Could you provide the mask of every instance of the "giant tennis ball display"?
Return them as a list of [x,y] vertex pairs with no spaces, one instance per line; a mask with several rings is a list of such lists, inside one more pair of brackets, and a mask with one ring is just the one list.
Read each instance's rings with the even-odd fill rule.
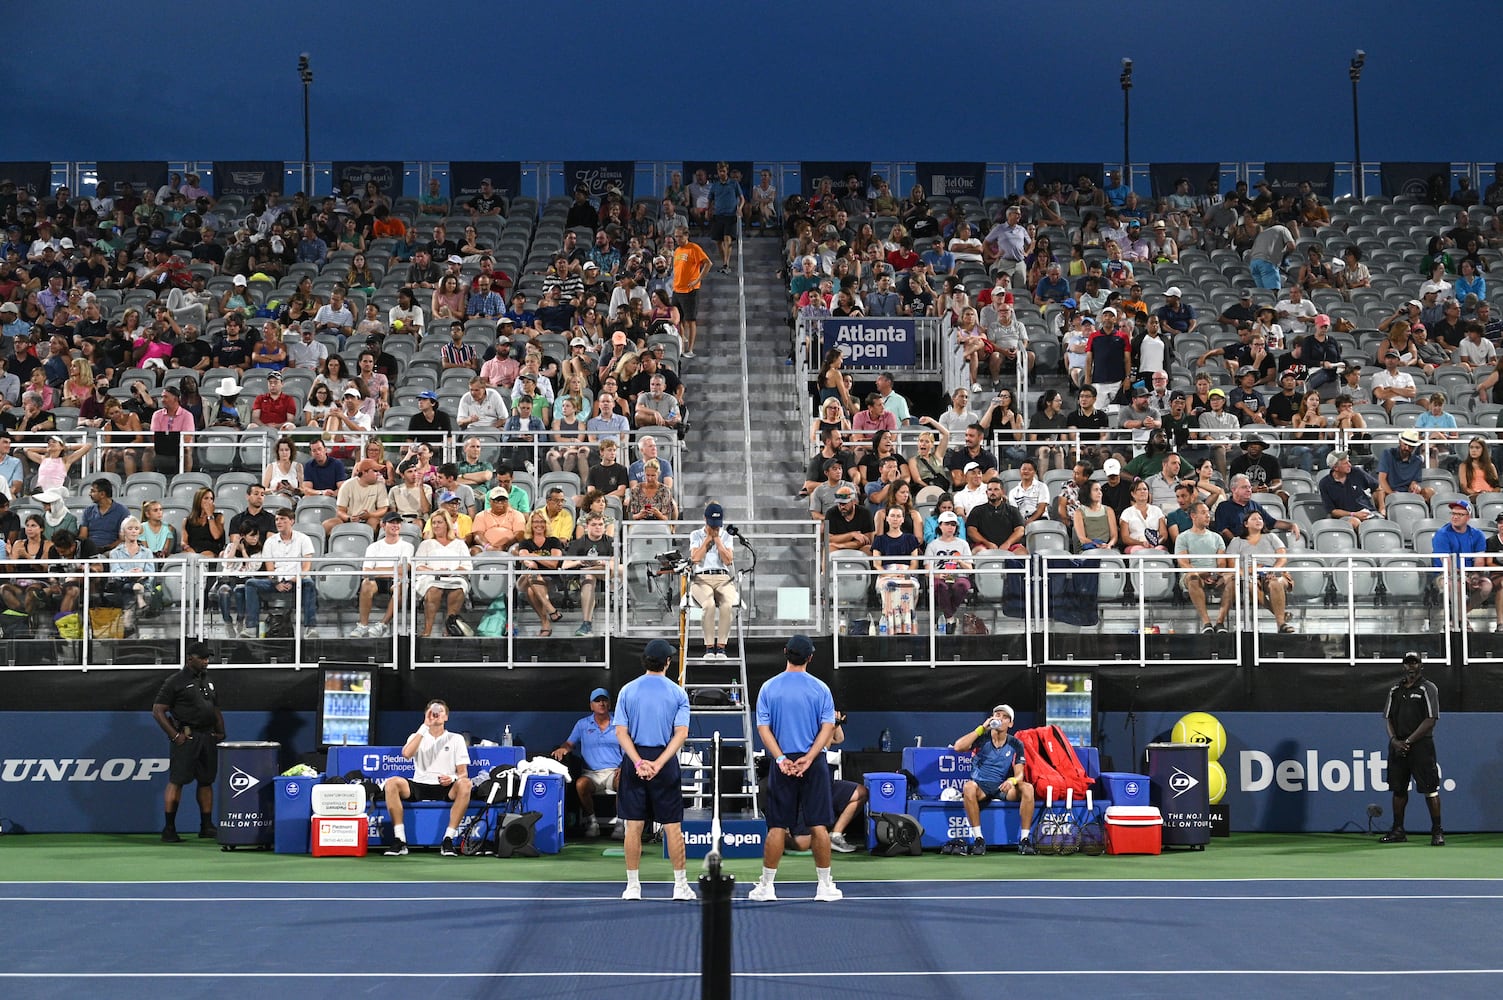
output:
[[1181,717],[1172,729],[1171,738],[1173,742],[1202,744],[1208,746],[1208,760],[1214,764],[1226,749],[1226,734],[1223,726],[1212,714],[1201,712],[1192,712]]
[[1208,783],[1209,803],[1213,805],[1221,802],[1227,789],[1227,780],[1224,768],[1216,761],[1209,761],[1207,775]]

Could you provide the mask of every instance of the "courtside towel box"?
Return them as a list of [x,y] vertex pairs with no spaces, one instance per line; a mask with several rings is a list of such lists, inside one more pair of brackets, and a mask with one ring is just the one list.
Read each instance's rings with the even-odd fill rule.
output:
[[313,787],[311,793],[313,816],[323,818],[352,818],[366,815],[366,790],[363,784],[347,784],[320,784]]
[[1162,850],[1162,834],[1163,820],[1158,808],[1150,806],[1113,806],[1106,809],[1104,829],[1106,850],[1109,855],[1140,854],[1159,855]]

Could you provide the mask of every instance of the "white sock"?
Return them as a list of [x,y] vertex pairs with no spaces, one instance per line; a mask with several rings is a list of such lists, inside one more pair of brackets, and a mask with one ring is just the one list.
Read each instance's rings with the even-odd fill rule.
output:
[[451,825],[451,826],[446,827],[444,836],[447,838],[454,838],[457,834],[457,828]]
[[1030,838],[1030,830],[1025,828],[1021,830],[1020,837],[1020,841],[1027,842]]
[[763,866],[759,883],[766,885],[770,885],[774,882],[777,872],[777,868],[768,868]]
[[973,839],[982,839],[982,834],[981,829],[977,826],[970,826],[969,829],[970,837]]
[[626,874],[628,887],[639,886],[640,882],[640,875],[639,870],[628,870]]
[[831,868],[822,868],[816,867],[816,873],[819,884],[828,884],[833,881]]
[[688,885],[687,873],[686,870],[676,870],[674,873],[674,880],[676,885]]
[[405,827],[403,823],[396,823],[393,828],[393,832],[395,839],[405,841]]

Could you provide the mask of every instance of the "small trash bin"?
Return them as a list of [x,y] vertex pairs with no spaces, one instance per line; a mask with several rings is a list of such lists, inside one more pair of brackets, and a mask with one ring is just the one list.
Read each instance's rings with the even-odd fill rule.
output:
[[218,842],[223,851],[242,846],[272,848],[275,838],[274,818],[275,780],[278,774],[279,742],[223,742],[218,744],[219,758],[216,793]]
[[1208,770],[1208,745],[1194,743],[1151,743],[1147,748],[1149,778],[1152,804],[1158,808],[1162,816],[1162,842],[1165,847],[1182,846],[1203,849],[1209,843],[1210,833]]

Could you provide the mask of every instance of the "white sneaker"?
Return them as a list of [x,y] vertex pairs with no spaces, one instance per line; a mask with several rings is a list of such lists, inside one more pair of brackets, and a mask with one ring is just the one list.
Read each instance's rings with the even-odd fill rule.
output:
[[765,883],[759,882],[749,891],[748,898],[753,901],[776,901],[777,898],[774,883]]
[[600,828],[598,821],[592,818],[586,826],[584,836],[588,838],[595,838],[599,836]]
[[242,639],[255,639],[259,638],[258,630],[254,627],[248,626],[239,629],[238,637]]
[[832,880],[831,882],[822,882],[818,884],[815,897],[816,901],[838,901],[843,899],[843,893]]
[[642,893],[640,883],[628,885],[623,892],[621,898],[624,900],[642,900]]
[[687,359],[692,359],[696,357],[695,353],[692,351],[684,351],[681,353],[681,357]]
[[672,898],[673,901],[697,901],[697,896],[692,887],[687,883],[675,883]]
[[371,625],[366,637],[377,638],[382,638],[390,636],[390,626],[383,622]]
[[304,639],[319,639],[319,634],[318,629],[314,626],[307,626],[304,631]]
[[831,833],[830,838],[831,846],[833,850],[839,853],[853,853],[857,851],[857,847],[849,843],[845,838],[844,833]]
[[357,625],[350,632],[348,638],[353,639],[360,639],[369,637],[371,633],[371,627],[366,625]]

